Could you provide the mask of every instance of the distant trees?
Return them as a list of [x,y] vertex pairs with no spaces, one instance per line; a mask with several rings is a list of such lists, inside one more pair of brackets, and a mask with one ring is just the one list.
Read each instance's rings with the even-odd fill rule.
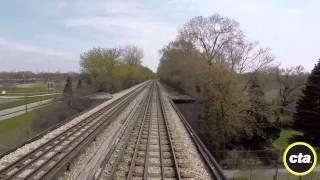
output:
[[[278,133],[269,134],[273,128],[275,123],[274,119],[270,116],[271,112],[268,104],[264,102],[262,94],[261,97],[254,96],[250,93],[248,88],[251,82],[248,81],[248,72],[244,77],[244,72],[260,71],[269,65],[273,60],[270,50],[257,47],[257,43],[252,43],[246,40],[237,22],[231,19],[215,14],[209,17],[196,17],[187,22],[179,32],[177,39],[166,46],[160,51],[161,55],[160,63],[158,69],[158,74],[161,80],[188,94],[200,97],[206,100],[205,106],[204,119],[200,125],[207,144],[211,149],[231,149],[237,146],[243,139],[255,141],[262,140],[261,144],[267,145]],[[264,107],[258,107],[261,103]]]
[[45,72],[41,72],[37,73],[28,71],[20,71],[16,72],[0,72],[0,83],[25,83],[39,81],[49,81],[60,82],[65,81],[66,77],[70,76],[71,77],[75,79],[77,79],[79,75],[79,73],[65,73],[57,72],[53,73]]
[[153,72],[149,69],[141,65],[141,60],[143,56],[142,50],[137,47],[133,46],[127,46],[124,48],[95,48],[86,52],[81,55],[81,64],[82,72],[87,75],[87,81],[93,84],[98,90],[103,91],[116,91],[130,86],[134,84],[145,80],[153,76]]
[[302,97],[298,100],[296,108],[297,112],[296,112],[294,117],[295,121],[294,124],[294,128],[304,133],[304,140],[318,146],[320,142],[320,135],[319,131],[320,125],[320,59],[319,61],[312,71],[308,79],[304,89],[302,93],[303,93]]

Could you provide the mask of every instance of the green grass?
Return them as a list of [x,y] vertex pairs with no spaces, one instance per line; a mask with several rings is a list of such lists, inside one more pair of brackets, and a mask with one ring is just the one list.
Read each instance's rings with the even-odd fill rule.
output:
[[8,109],[11,108],[27,104],[40,101],[45,100],[47,100],[55,97],[58,95],[49,95],[47,96],[30,97],[29,97],[19,100],[11,102],[0,104],[0,110]]
[[[35,83],[25,84],[22,83],[17,85],[15,84],[11,85],[7,85],[3,87],[0,87],[0,91],[5,90],[7,94],[12,95],[32,95],[39,94],[48,93],[47,83],[45,82],[39,82]],[[65,82],[56,82],[55,87],[55,92],[62,92],[63,88],[64,88]]]
[[19,129],[19,128],[27,126],[31,124],[33,119],[37,112],[38,111],[32,111],[15,117],[0,121],[0,136],[3,134],[8,132],[14,129]]
[[62,93],[62,91],[53,91],[49,92],[40,92],[24,93],[12,93],[0,94],[0,96],[31,96],[38,95],[51,94],[58,93]]
[[32,111],[15,117],[0,121],[0,152],[2,152],[9,149],[17,144],[19,144],[27,140],[32,137],[35,133],[32,128],[32,122],[35,116],[37,115],[38,111]]
[[302,135],[302,133],[297,131],[285,129],[283,129],[280,134],[280,137],[273,142],[274,146],[280,150],[284,150],[289,144],[289,139],[296,135]]

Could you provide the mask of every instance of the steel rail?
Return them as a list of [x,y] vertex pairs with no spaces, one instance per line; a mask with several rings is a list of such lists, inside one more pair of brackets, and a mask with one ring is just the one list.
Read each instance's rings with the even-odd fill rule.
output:
[[167,113],[164,107],[163,98],[162,94],[161,94],[159,85],[157,83],[157,89],[158,97],[160,104],[162,114],[164,121],[164,123],[168,137],[170,148],[171,155],[173,159],[175,173],[176,173],[175,175],[178,180],[181,180],[181,174],[179,170],[178,163],[175,153],[174,146],[172,141],[172,137],[170,133],[170,129],[168,125],[168,122]]
[[[128,174],[126,179],[128,180],[132,180],[133,178],[133,173],[135,166],[137,156],[139,145],[141,138],[142,133],[145,123],[146,119],[149,118],[150,118],[149,112],[151,107],[151,103],[152,95],[149,98],[146,110],[144,114],[143,119],[141,125],[139,129],[139,132],[137,140],[134,148],[134,152],[133,155],[129,169]],[[153,94],[153,90],[154,86],[152,83],[151,92],[152,92],[151,94]],[[150,124],[150,121],[149,122]]]
[[37,161],[40,157],[59,145],[64,141],[63,140],[67,139],[76,133],[84,126],[87,124],[88,128],[89,128],[91,124],[96,125],[95,123],[99,122],[99,120],[96,120],[97,118],[102,119],[107,114],[106,111],[108,112],[116,108],[112,105],[116,105],[117,108],[121,104],[130,100],[131,99],[146,87],[146,83],[145,85],[141,86],[134,90],[126,94],[120,98],[114,101],[104,108],[95,113],[87,118],[81,121],[77,124],[64,131],[63,132],[47,142],[18,159],[14,162],[4,168],[0,172],[1,178],[5,179],[9,179],[10,177],[14,177],[20,173],[24,169],[33,163]]
[[[149,127],[147,141],[146,146],[145,159],[144,164],[144,168],[143,179],[147,180],[146,179],[148,178],[148,173],[149,161],[150,145],[151,128],[151,115],[152,115],[150,111],[150,118],[148,124]],[[154,106],[153,105],[152,103],[150,104],[151,108],[150,109]]]
[[[142,108],[138,108],[135,110],[133,110],[133,114],[127,121],[127,122],[132,121],[140,122],[138,121],[141,119],[140,125],[143,121],[144,114],[146,113],[148,105],[149,104],[152,93],[152,92],[151,88],[148,92],[148,93],[144,99],[140,104],[142,105]],[[112,153],[114,153],[116,149],[116,147],[115,145],[112,149],[108,154],[104,160],[101,167],[106,165],[109,160],[110,160]],[[118,166],[112,166],[112,168],[109,175],[108,175],[106,179],[113,179],[114,175],[115,177],[116,170]],[[117,157],[114,164],[118,164],[120,159],[121,158],[123,154],[125,149],[123,147],[120,151],[120,156],[117,156]],[[127,138],[125,138],[126,143],[125,141],[124,147],[126,147],[128,145],[129,141],[129,137]],[[98,175],[99,176],[95,179],[100,179],[102,173],[101,171]],[[134,131],[134,127],[133,126],[131,130],[128,131]],[[118,142],[117,144],[121,141],[122,137]],[[128,127],[129,125],[125,128],[127,130]],[[124,134],[120,135],[123,136],[124,136]]]
[[161,175],[161,179],[163,180],[165,179],[164,168],[163,156],[162,145],[161,136],[160,127],[160,123],[159,119],[161,115],[159,115],[159,112],[157,108],[157,119],[158,129],[159,141],[159,145],[160,161]]

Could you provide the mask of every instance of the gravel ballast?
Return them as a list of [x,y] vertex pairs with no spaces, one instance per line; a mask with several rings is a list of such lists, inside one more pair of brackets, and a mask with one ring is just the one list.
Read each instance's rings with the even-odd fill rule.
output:
[[[183,150],[183,154],[187,157],[182,164],[186,164],[187,166],[182,172],[186,174],[188,174],[192,175],[194,179],[203,179],[207,180],[211,178],[206,168],[206,166],[203,162],[201,157],[200,156],[196,147],[192,141],[190,136],[184,126],[179,117],[171,105],[169,101],[169,97],[167,93],[160,84],[160,88],[164,98],[163,97],[163,102],[167,113],[168,123],[170,130],[172,134],[172,138],[174,139],[174,144],[176,149]],[[181,152],[177,153],[180,154]]]

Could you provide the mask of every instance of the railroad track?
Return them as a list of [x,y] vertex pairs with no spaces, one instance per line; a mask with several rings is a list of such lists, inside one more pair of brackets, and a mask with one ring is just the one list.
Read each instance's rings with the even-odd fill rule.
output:
[[74,125],[60,134],[33,150],[18,159],[0,170],[0,179],[51,179],[56,177],[58,173],[90,143],[94,141],[95,137],[123,111],[134,98],[148,86],[150,86],[150,83],[141,86],[121,97],[87,118]]
[[183,149],[179,149],[175,144],[167,121],[167,114],[162,101],[162,97],[158,86],[156,83],[152,88],[149,96],[148,96],[146,105],[141,107],[144,110],[140,110],[140,118],[137,122],[136,126],[131,133],[131,137],[128,142],[126,147],[120,156],[122,160],[110,174],[106,179],[183,179],[190,179],[194,177],[186,171],[188,165],[184,162],[185,156],[183,153]]

